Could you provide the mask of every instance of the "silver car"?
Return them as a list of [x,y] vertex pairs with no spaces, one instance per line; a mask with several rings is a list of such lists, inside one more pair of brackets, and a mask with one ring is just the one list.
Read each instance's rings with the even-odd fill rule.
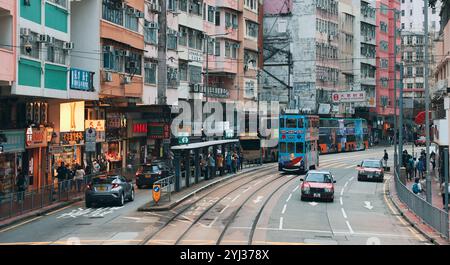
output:
[[113,203],[123,207],[125,200],[132,201],[134,200],[135,194],[133,183],[131,181],[127,181],[123,176],[117,175],[100,175],[92,179],[91,183],[88,184],[85,193],[85,203],[87,208],[91,207],[93,203]]

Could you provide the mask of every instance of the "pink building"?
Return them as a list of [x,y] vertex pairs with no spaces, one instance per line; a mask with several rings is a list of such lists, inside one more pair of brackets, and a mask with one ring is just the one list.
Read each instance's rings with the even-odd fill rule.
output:
[[[395,29],[399,30],[400,28],[401,23],[400,16],[400,1],[384,0],[377,0],[377,17],[376,15],[377,25],[387,25],[387,31],[382,27],[377,27],[377,56],[376,90],[377,104],[375,109],[373,109],[377,114],[379,120],[383,121],[384,135],[389,128],[393,128],[394,121],[393,117],[394,111],[394,81],[400,79],[400,72],[395,70],[395,61],[400,64],[401,54],[399,48],[401,44],[401,37],[399,31],[395,40]],[[397,47],[397,57],[394,61],[394,52]],[[395,11],[396,9],[398,13],[396,20],[394,17]],[[397,99],[399,95],[399,84],[397,87]],[[397,108],[397,116],[399,112]]]
[[12,82],[15,81],[15,73],[16,41],[15,37],[16,35],[16,6],[15,1],[7,0],[0,0],[0,63],[0,87],[4,85],[8,86],[12,85]]

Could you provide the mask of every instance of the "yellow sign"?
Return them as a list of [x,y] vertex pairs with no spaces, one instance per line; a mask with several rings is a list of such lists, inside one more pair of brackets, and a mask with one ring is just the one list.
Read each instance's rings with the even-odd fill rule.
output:
[[153,199],[156,205],[159,202],[160,198],[161,189],[161,185],[159,184],[154,184],[153,187],[152,191]]

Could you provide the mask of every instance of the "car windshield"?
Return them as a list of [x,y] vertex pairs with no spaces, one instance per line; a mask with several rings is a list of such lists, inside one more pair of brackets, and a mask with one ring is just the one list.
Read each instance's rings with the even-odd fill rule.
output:
[[156,165],[151,165],[147,166],[149,165],[143,167],[143,169],[144,172],[159,172],[159,167]]
[[363,161],[362,166],[362,167],[373,168],[379,168],[381,167],[380,162],[381,161]]
[[97,177],[92,180],[93,184],[110,184],[114,182],[118,181],[116,176],[100,176],[102,177]]
[[307,175],[306,180],[308,182],[329,183],[332,183],[331,175],[330,174],[318,173],[311,173]]

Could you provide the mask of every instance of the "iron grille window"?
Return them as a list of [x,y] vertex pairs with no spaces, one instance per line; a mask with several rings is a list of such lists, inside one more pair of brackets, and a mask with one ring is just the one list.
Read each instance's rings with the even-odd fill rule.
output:
[[144,77],[145,83],[150,84],[156,84],[156,77],[157,65],[153,63],[147,63],[145,69],[145,79]]
[[103,19],[119,25],[123,25],[124,16],[122,7],[117,3],[121,3],[120,2],[112,0],[103,0],[102,10],[103,9],[102,15]]
[[66,60],[66,52],[63,48],[63,41],[57,40],[55,40],[53,44],[47,44],[47,61],[54,63],[61,64],[65,64]]

